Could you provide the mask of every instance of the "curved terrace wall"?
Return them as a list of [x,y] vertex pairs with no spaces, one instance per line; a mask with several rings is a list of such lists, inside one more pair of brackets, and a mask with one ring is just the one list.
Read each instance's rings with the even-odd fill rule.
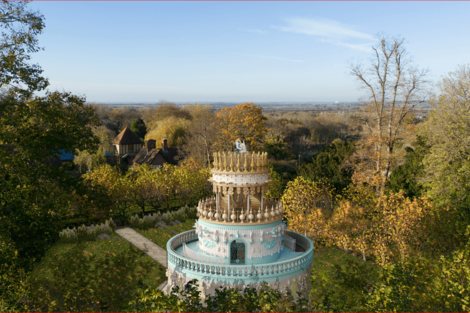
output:
[[180,234],[170,239],[167,244],[168,258],[168,267],[167,274],[169,281],[168,288],[178,285],[182,286],[191,280],[196,279],[200,281],[201,288],[208,292],[213,292],[214,288],[234,285],[239,286],[253,285],[258,286],[263,282],[267,282],[273,286],[283,289],[287,286],[296,286],[305,284],[306,272],[311,266],[313,259],[313,243],[307,238],[297,233],[286,231],[286,234],[296,239],[299,246],[300,246],[306,251],[298,256],[289,259],[278,261],[254,264],[237,265],[231,264],[218,264],[193,260],[179,254],[176,249],[184,243],[188,243],[198,239],[195,229]]

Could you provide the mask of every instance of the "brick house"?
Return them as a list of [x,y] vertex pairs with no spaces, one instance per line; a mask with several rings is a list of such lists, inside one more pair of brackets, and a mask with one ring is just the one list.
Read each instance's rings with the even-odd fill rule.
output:
[[155,169],[162,167],[166,163],[177,165],[179,160],[177,148],[168,148],[167,143],[167,139],[163,137],[162,142],[162,148],[157,150],[156,145],[156,140],[152,139],[147,140],[146,144],[134,158],[134,164],[138,166],[144,163],[151,166]]

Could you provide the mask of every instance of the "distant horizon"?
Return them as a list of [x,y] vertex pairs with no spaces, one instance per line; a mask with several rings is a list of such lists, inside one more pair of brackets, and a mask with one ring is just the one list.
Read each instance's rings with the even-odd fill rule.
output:
[[468,38],[470,2],[353,2],[287,2],[123,1],[33,1],[27,5],[45,16],[45,30],[38,37],[38,44],[45,49],[32,54],[32,62],[40,65],[50,82],[49,90],[65,91],[85,96],[89,102],[105,103],[155,103],[150,99],[168,99],[177,103],[195,102],[191,99],[207,99],[201,103],[218,102],[235,103],[248,101],[256,103],[276,102],[269,99],[292,99],[284,102],[313,102],[305,99],[316,99],[315,102],[355,102],[365,95],[347,69],[349,62],[360,61],[367,65],[372,54],[372,47],[378,43],[376,36],[381,34],[391,37],[405,38],[405,49],[418,68],[430,70],[429,80],[436,82],[445,74],[456,69],[458,65],[469,63],[470,41],[461,39]]
[[[208,104],[236,104],[249,103],[251,102],[257,104],[311,104],[334,103],[360,103],[360,101],[336,101],[338,100],[332,101],[188,101],[184,102],[178,101],[166,101],[166,99],[164,103],[172,103],[177,105],[180,104],[203,104],[201,105]],[[86,101],[86,103],[109,104],[160,104],[160,101],[138,101],[134,102],[130,101],[119,102],[115,101]]]

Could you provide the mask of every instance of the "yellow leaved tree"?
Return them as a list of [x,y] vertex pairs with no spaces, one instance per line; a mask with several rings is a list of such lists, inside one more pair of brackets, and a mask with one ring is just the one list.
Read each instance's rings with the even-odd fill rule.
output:
[[294,181],[290,181],[281,199],[290,230],[301,233],[310,238],[315,242],[324,234],[326,223],[332,211],[332,188],[326,183],[310,181],[299,175]]

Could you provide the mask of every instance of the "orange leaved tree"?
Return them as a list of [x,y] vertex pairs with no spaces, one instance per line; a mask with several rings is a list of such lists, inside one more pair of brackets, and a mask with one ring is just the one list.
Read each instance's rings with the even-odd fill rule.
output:
[[262,108],[253,103],[244,103],[231,108],[227,107],[219,111],[216,116],[220,125],[221,135],[217,143],[218,148],[230,150],[231,148],[230,144],[234,142],[238,138],[244,140],[248,148],[254,151],[258,151],[261,146],[261,142],[267,130],[265,124],[266,117],[262,113]]

